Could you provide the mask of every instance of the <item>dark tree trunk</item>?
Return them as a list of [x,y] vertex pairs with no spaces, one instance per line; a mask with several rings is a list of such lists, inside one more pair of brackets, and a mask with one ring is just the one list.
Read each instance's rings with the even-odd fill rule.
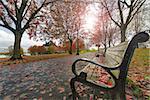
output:
[[69,54],[72,54],[72,41],[73,43],[72,39],[69,39],[70,44],[69,47]]
[[20,47],[21,43],[22,34],[21,33],[17,33],[16,31],[15,36],[14,49],[12,57],[9,59],[12,60],[22,59],[20,49],[21,49],[21,45]]
[[104,45],[104,52],[103,54],[104,58],[107,50],[107,47],[105,43]]
[[111,40],[109,40],[109,47],[111,47]]
[[79,55],[79,42],[77,37],[76,43],[76,47],[77,51],[76,50],[76,55]]
[[125,31],[123,30],[121,30],[121,42],[125,42]]
[[105,57],[106,52],[107,48],[107,38],[106,34],[105,34],[104,47],[104,51],[103,56]]
[[125,42],[126,36],[125,35],[127,27],[124,25],[121,27],[121,42]]

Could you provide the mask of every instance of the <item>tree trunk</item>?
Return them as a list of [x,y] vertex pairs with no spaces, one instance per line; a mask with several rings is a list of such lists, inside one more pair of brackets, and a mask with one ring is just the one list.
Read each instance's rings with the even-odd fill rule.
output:
[[105,43],[104,46],[104,51],[103,55],[105,58],[106,55],[107,47]]
[[109,47],[111,47],[111,40],[109,40]]
[[72,54],[72,39],[69,39],[70,43],[69,48],[69,54]]
[[12,58],[11,56],[10,60],[22,59],[20,49],[21,49],[21,45],[20,47],[21,43],[22,34],[21,33],[17,33],[16,31],[15,36],[14,48]]
[[122,26],[121,29],[121,43],[124,42],[125,42],[126,36],[125,35],[126,31],[126,27],[124,26]]
[[76,49],[76,55],[79,55],[79,42],[77,37],[76,43],[76,47],[77,51]]

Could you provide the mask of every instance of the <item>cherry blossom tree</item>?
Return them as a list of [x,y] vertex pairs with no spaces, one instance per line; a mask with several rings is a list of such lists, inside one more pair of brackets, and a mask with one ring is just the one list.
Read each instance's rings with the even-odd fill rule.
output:
[[[41,37],[44,33],[48,34],[47,28],[51,27],[51,22],[49,12],[50,14],[51,5],[52,7],[53,3],[57,1],[57,0],[20,0],[0,0],[0,26],[5,28],[12,32],[14,35],[15,36],[14,49],[13,56],[12,54],[11,60],[22,59],[20,52],[21,45],[20,47],[20,45],[22,36],[25,32],[29,34],[30,38],[34,37]],[[42,32],[42,35],[41,34]]]
[[74,15],[76,15],[74,18],[74,25],[75,25],[74,29],[73,29],[76,34],[75,33],[76,41],[76,55],[79,55],[79,50],[80,52],[79,48],[80,50],[79,41],[80,43],[79,39],[79,37],[80,39],[82,34],[81,33],[82,26],[84,23],[83,19],[84,20],[83,16],[85,16],[82,14],[86,13],[86,9],[85,11],[87,4],[86,3],[80,2],[75,2],[77,3],[73,3],[76,5],[74,9]]
[[64,47],[68,46],[68,40],[69,42],[69,54],[72,54],[72,47],[73,39],[74,39],[76,34],[80,27],[78,25],[81,21],[78,20],[79,16],[80,17],[79,13],[81,13],[81,9],[83,11],[85,7],[84,4],[85,3],[80,3],[80,1],[72,0],[73,1],[69,1],[65,0],[67,1],[57,1],[57,2],[52,8],[51,16],[52,16],[53,21],[53,25],[50,30],[51,33],[56,33],[58,34],[58,38],[62,40],[60,41],[63,41]]
[[[72,44],[72,38],[71,33],[70,31],[72,26],[71,21],[72,23],[71,19],[72,21],[71,17],[72,19],[71,12],[72,8],[70,6],[71,3],[67,3],[67,1],[65,2],[61,1],[57,1],[55,5],[53,5],[52,9],[51,16],[53,20],[53,25],[50,29],[49,31],[52,33],[56,33],[58,37],[57,38],[61,39],[61,41],[65,42],[62,44],[66,44],[66,41],[69,40],[70,46],[71,48]],[[70,47],[69,52],[71,54],[72,54],[72,50]]]
[[114,37],[116,33],[117,28],[113,23],[109,17],[108,13],[106,11],[103,7],[100,6],[100,10],[99,12],[98,19],[96,27],[96,30],[93,35],[92,40],[93,43],[97,45],[95,46],[98,46],[98,51],[99,49],[99,47],[102,46],[104,47],[104,55],[105,57],[105,53],[108,47],[112,47],[110,46],[113,45],[113,41],[116,41]]

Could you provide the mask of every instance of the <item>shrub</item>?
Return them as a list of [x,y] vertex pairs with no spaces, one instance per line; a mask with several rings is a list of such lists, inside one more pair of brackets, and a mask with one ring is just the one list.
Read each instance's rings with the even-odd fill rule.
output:
[[41,54],[45,54],[46,52],[46,48],[43,46],[37,46],[36,45],[29,47],[28,50],[31,55]]

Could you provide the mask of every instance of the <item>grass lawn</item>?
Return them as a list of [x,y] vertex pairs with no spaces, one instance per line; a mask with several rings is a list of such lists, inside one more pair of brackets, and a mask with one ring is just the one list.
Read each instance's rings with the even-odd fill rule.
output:
[[[139,48],[137,49],[136,49],[132,59],[131,62],[129,69],[128,75],[130,80],[132,80],[134,83],[135,84],[140,87],[140,88],[147,97],[148,98],[149,98],[148,100],[150,99],[150,93],[149,93],[150,91],[146,90],[149,88],[148,85],[150,81],[150,48]],[[138,89],[134,89],[133,93],[134,92],[138,92],[137,93],[139,96],[139,92],[135,91],[136,90]]]
[[140,65],[145,66],[149,66],[150,62],[150,48],[139,48],[137,49],[136,49],[134,54],[132,62],[132,66],[142,66]]
[[0,66],[10,65],[15,64],[21,63],[25,63],[37,61],[49,59],[54,58],[58,58],[67,56],[71,56],[69,54],[65,53],[63,54],[49,54],[39,55],[27,56],[23,56],[23,60],[9,61],[9,58],[0,58]]
[[134,69],[135,68],[141,72],[143,72],[145,74],[149,74],[150,76],[150,48],[140,48],[136,49],[134,54],[129,68]]

